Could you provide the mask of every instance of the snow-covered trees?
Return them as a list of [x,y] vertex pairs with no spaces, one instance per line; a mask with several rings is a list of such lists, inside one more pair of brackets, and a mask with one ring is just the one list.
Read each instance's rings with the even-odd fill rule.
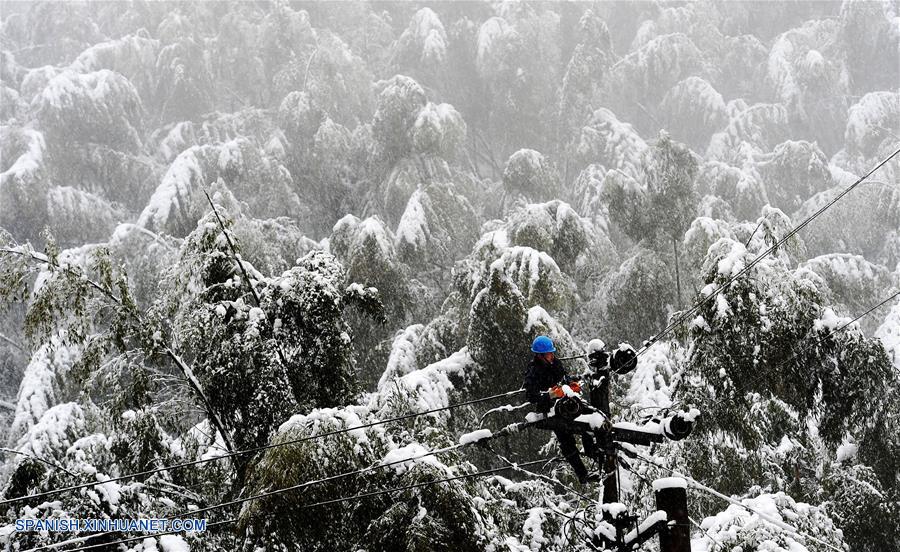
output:
[[426,95],[420,85],[411,78],[398,74],[386,83],[377,100],[377,106],[372,126],[373,136],[376,142],[380,156],[389,164],[406,155],[412,150],[412,146],[409,131],[414,125],[418,118],[419,111],[426,106]]
[[[687,396],[717,420],[716,429],[726,436],[718,441],[726,445],[704,452],[698,442],[686,444],[690,453],[685,459],[692,474],[706,473],[718,486],[745,485],[762,477],[776,477],[770,484],[793,489],[801,496],[816,498],[816,458],[808,456],[810,450],[824,449],[834,451],[848,436],[860,450],[896,446],[883,432],[898,405],[876,389],[882,384],[892,389],[899,383],[879,342],[865,337],[857,327],[844,328],[851,320],[837,316],[832,309],[824,306],[818,277],[801,268],[793,276],[779,259],[758,263],[751,279],[738,281],[704,305],[697,318],[690,323],[693,342],[688,373],[696,373],[701,378],[688,384]],[[724,237],[710,247],[704,266],[706,293],[753,258],[741,244]],[[895,486],[890,469],[881,472],[880,485]],[[721,465],[728,464],[727,474]]]
[[614,111],[632,121],[642,129],[651,128],[653,115],[647,111],[658,104],[667,89],[699,70],[702,63],[701,53],[691,39],[680,33],[661,35],[648,42],[620,60],[610,68],[605,88]]
[[758,157],[755,162],[755,168],[763,185],[766,189],[766,196],[770,204],[786,212],[796,211],[806,199],[833,186],[833,180],[824,155],[814,143],[789,141],[778,145],[772,152]]
[[609,29],[604,21],[590,9],[586,9],[580,19],[577,30],[577,43],[572,53],[563,77],[560,94],[560,119],[566,128],[576,128],[590,112],[590,107],[597,101],[607,69],[613,62],[613,54]]
[[234,194],[236,199],[247,202],[250,215],[269,217],[285,215],[297,216],[303,209],[292,187],[291,175],[277,160],[248,140],[240,139],[217,145],[195,146],[187,149],[173,160],[140,216],[137,224],[149,230],[183,237],[195,226],[197,218],[209,209],[204,191],[220,191]]
[[[71,443],[100,430],[114,440],[110,429],[95,420],[110,408],[114,416],[136,410],[171,399],[173,393],[157,380],[180,374],[187,385],[189,401],[206,414],[227,448],[265,445],[271,433],[297,409],[338,404],[356,392],[356,375],[351,354],[350,328],[343,311],[352,306],[377,317],[383,314],[374,291],[348,284],[344,270],[334,257],[322,251],[311,252],[278,277],[264,277],[232,251],[211,213],[184,242],[177,260],[163,275],[159,297],[146,313],[132,301],[124,274],[116,274],[103,250],[56,255],[52,250],[47,258],[22,247],[4,255],[4,293],[20,293],[14,285],[30,270],[28,262],[50,262],[27,318],[27,329],[45,345],[35,359],[28,386],[22,388],[18,426],[9,438],[36,444],[43,423],[71,432]],[[126,472],[136,471],[155,459],[172,464],[167,436],[160,426],[159,413],[149,413],[146,420],[123,432],[146,452],[134,459],[134,446],[109,444],[111,460],[86,451],[86,462]],[[85,379],[96,382],[83,416],[77,403],[51,404],[70,394]],[[59,485],[59,479],[45,475],[19,479],[6,492],[16,493]],[[35,451],[40,455],[63,462],[72,449]],[[65,414],[67,420],[78,413],[78,426],[47,419]],[[101,305],[116,312],[111,321],[97,314]],[[117,458],[116,449],[131,459]],[[109,392],[114,400],[100,400]]]
[[506,192],[515,196],[520,195],[530,199],[543,199],[555,196],[557,187],[554,176],[554,171],[549,161],[539,152],[529,149],[522,149],[512,154],[507,162],[503,175],[503,181]]
[[[890,2],[725,3],[715,0],[677,3],[309,3],[6,3],[0,25],[0,439],[11,452],[0,457],[0,487],[5,498],[90,481],[95,483],[42,504],[16,503],[10,516],[172,517],[194,505],[212,505],[451,445],[474,429],[521,421],[524,409],[486,403],[292,444],[290,440],[518,389],[532,338],[551,335],[562,356],[581,354],[590,339],[641,344],[693,306],[698,309],[641,352],[635,371],[611,383],[613,418],[639,424],[694,405],[703,410],[692,438],[654,450],[654,458],[837,547],[859,552],[896,549],[899,322],[896,297],[872,309],[900,289],[900,162],[895,158],[844,197],[842,191],[896,149],[899,116],[897,6]],[[138,548],[174,550],[587,550],[607,511],[562,488],[517,471],[432,485],[432,481],[504,465],[480,446],[246,502],[232,531],[146,540]],[[696,548],[819,549],[822,545],[693,489],[690,494]],[[643,479],[669,474],[632,457],[619,475],[625,508],[638,515],[653,505]],[[515,462],[553,456],[545,432],[512,434],[496,447]],[[0,524],[0,547],[25,548],[56,543],[69,535],[16,533]],[[714,297],[708,295],[813,214],[816,219]],[[111,484],[107,477],[201,458],[209,463]],[[310,507],[315,502],[422,483],[404,490]],[[228,449],[259,446],[267,452],[218,459]],[[545,477],[567,476],[535,465]]]
[[671,88],[662,99],[659,110],[666,127],[677,140],[687,143],[697,151],[704,151],[712,134],[724,125],[728,118],[726,104],[721,94],[708,82],[699,77],[692,76],[681,81]]
[[407,28],[402,32],[395,46],[394,61],[400,73],[405,73],[407,69],[414,76],[427,85],[442,84],[443,64],[447,62],[448,37],[444,25],[437,14],[431,9],[426,7],[418,10],[411,19]]
[[667,264],[651,251],[643,248],[638,248],[631,257],[627,258],[619,267],[605,278],[601,285],[601,309],[598,314],[604,322],[603,335],[613,342],[638,342],[650,336],[664,325],[668,315],[677,305],[676,289],[673,272]]

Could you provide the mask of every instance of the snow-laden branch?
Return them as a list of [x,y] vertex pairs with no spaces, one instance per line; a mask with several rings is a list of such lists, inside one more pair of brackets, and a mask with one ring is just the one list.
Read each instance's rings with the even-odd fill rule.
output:
[[[35,252],[29,248],[19,247],[11,248],[5,247],[0,249],[0,253],[12,254],[27,257],[38,262],[46,264],[52,268],[66,273],[82,280],[119,306],[124,306],[123,300],[107,287],[89,278],[82,272],[66,265],[62,265],[45,255]],[[182,373],[192,389],[203,403],[207,415],[216,428],[222,435],[230,452],[235,449],[230,436],[225,429],[224,425],[216,414],[200,383],[195,376],[191,368],[170,346],[166,346],[163,350],[179,369]],[[139,325],[145,324],[143,319],[134,309],[127,309],[130,315],[135,318]]]

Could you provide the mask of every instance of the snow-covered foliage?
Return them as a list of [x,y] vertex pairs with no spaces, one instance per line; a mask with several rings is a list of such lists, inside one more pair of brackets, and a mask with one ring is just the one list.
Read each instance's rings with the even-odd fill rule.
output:
[[698,76],[691,76],[672,87],[663,98],[659,109],[666,117],[666,127],[676,139],[688,143],[698,151],[705,150],[710,137],[728,121],[726,104],[721,94],[708,82]]
[[[815,550],[823,546],[840,547],[844,542],[843,535],[827,515],[818,508],[796,501],[783,493],[767,494],[741,500],[744,507],[732,504],[724,511],[701,522],[702,530],[699,546],[708,551],[740,549],[744,547],[749,549],[778,551]],[[790,524],[802,533],[792,533],[765,518],[774,516],[777,522]],[[802,535],[812,535],[816,540],[806,538]]]
[[511,155],[503,172],[503,181],[505,189],[511,194],[542,198],[554,195],[557,185],[555,181],[553,168],[548,159],[539,152],[529,149],[521,149]]
[[32,102],[39,125],[44,131],[63,143],[79,141],[107,144],[127,151],[139,148],[141,144],[142,106],[138,93],[131,82],[119,73],[104,69],[96,72],[81,74],[71,71],[65,71],[51,78],[42,91]]
[[581,128],[576,150],[579,159],[588,162],[595,162],[600,163],[611,170],[619,170],[629,175],[635,174],[640,164],[640,157],[647,147],[644,141],[631,125],[618,119],[613,112],[605,108],[601,108],[594,112],[585,125]]
[[[240,499],[240,507],[202,511],[212,521],[237,519],[205,534],[156,535],[129,544],[134,551],[585,551],[616,547],[613,520],[635,515],[643,528],[665,518],[654,505],[652,481],[676,476],[687,485],[693,549],[878,552],[899,549],[900,437],[900,197],[898,156],[845,195],[846,188],[896,150],[900,129],[900,11],[894,1],[689,2],[503,2],[410,4],[402,2],[6,2],[0,20],[0,442],[0,500],[82,484],[76,491],[3,505],[0,548],[30,550],[86,535],[15,531],[10,519],[166,518]],[[688,439],[620,451],[616,477],[620,494],[598,503],[598,486],[579,488],[550,431],[511,425],[536,416],[518,392],[538,335],[551,336],[568,374],[582,376],[588,399],[608,385],[610,420],[597,412],[578,419],[594,429],[672,434],[676,418],[695,424]],[[591,375],[584,354],[606,348],[613,376]],[[191,466],[110,482],[110,478],[196,460]],[[589,468],[607,469],[595,453]],[[634,365],[612,364],[635,353]]]
[[[171,164],[138,219],[137,224],[151,231],[182,237],[193,228],[198,215],[207,211],[208,204],[204,191],[210,191],[207,187],[216,184],[226,193],[233,192],[238,200],[246,202],[251,210],[248,214],[259,215],[269,218],[285,215],[297,216],[302,210],[299,200],[291,189],[291,177],[288,170],[248,140],[239,139],[214,146],[194,146],[183,151]],[[265,193],[260,189],[265,186]]]
[[447,46],[448,38],[445,28],[437,14],[431,8],[422,8],[415,13],[408,26],[399,37],[396,47],[396,63],[401,67],[423,68],[431,66],[439,66],[447,60]]

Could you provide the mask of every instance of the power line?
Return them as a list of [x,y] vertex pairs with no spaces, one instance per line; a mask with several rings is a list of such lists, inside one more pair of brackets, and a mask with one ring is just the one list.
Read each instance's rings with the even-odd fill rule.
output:
[[406,458],[396,460],[386,463],[377,464],[356,470],[314,480],[287,487],[276,489],[247,497],[240,498],[230,501],[186,512],[185,515],[194,515],[277,495],[311,486],[365,473],[379,469],[453,451],[463,447],[509,434],[530,423],[524,422],[519,424],[512,424],[517,427],[507,426],[506,431],[501,431],[477,441],[461,443],[433,451],[429,451]]
[[368,423],[325,432],[290,440],[232,452],[213,457],[200,459],[119,476],[102,481],[79,484],[46,491],[29,495],[25,495],[0,501],[0,506],[37,498],[41,498],[112,482],[147,476],[171,470],[179,469],[242,455],[250,454],[270,449],[309,441],[385,424],[391,423],[489,401],[495,399],[515,395],[522,392],[522,389],[517,390],[462,402],[428,410],[387,419],[374,421]]
[[[75,552],[81,550],[93,549],[99,547],[109,547],[161,536],[173,535],[185,532],[184,530],[172,530],[168,531],[133,537],[111,542],[98,544],[80,548],[73,549],[65,552]],[[88,535],[86,536],[77,538],[57,543],[33,548],[21,552],[33,552],[56,549],[66,545],[79,543],[98,535]],[[238,518],[231,518],[226,520],[210,523],[206,525],[206,530],[236,522]]]
[[637,453],[633,452],[631,454],[636,458],[669,472],[674,476],[682,478],[687,482],[688,486],[704,492],[745,509],[793,536],[798,537],[816,542],[839,552],[843,552],[842,550],[827,542],[812,536],[802,533],[796,528],[767,514],[748,506],[737,500],[698,482],[692,478],[647,458]]
[[[587,501],[592,501],[592,498],[564,484],[555,478],[532,472],[522,468],[523,464],[516,463],[499,453],[487,444],[487,449],[497,457],[501,461],[506,463],[508,467],[517,471],[528,475],[535,478],[541,479],[559,487]],[[599,484],[603,484],[609,476],[608,474]],[[558,459],[558,457],[546,461],[548,463]]]
[[649,340],[651,344],[683,322],[706,303],[759,263],[765,257],[775,251],[804,228],[811,222],[840,200],[893,158],[900,153],[900,149],[897,149],[864,175],[846,188],[830,201],[791,230],[768,249],[755,258],[735,275],[731,277],[693,307],[678,317],[662,331]]
[[899,148],[881,161],[865,174],[823,206],[792,229],[783,237],[770,247],[751,261],[736,274],[732,276],[693,306],[678,316],[662,330],[647,340],[638,352],[632,362],[636,362],[637,358],[646,352],[650,346],[673,330],[698,311],[704,305],[728,287],[739,278],[745,274],[770,254],[775,251],[812,221],[844,197],[879,169],[900,153]]
[[[200,514],[245,503],[302,489],[315,485],[329,482],[416,460],[448,452],[472,445],[482,443],[488,440],[509,435],[533,424],[529,422],[523,422],[516,424],[512,424],[493,434],[474,441],[453,445],[443,448],[384,463],[376,464],[352,471],[325,477],[286,487],[276,489],[250,496],[180,513],[174,517],[179,518],[195,517]],[[85,550],[90,550],[108,545],[108,542],[73,549],[66,552],[75,552]],[[89,536],[88,538],[104,535],[114,534],[116,532],[107,532]]]
[[[838,333],[843,331],[856,322],[875,311],[894,299],[900,296],[900,291],[898,291],[865,311],[849,321],[837,327],[832,331],[816,339],[812,345],[796,348],[789,358],[784,361],[777,364],[775,368],[785,367],[801,353],[810,349],[810,348],[825,342],[829,338]],[[766,375],[762,375],[748,381],[743,385],[736,385],[736,391],[744,391],[753,384],[757,383],[764,379]],[[735,402],[735,397],[725,397],[711,403],[717,405],[726,402]]]
[[[526,467],[546,463],[545,458],[526,462],[518,463],[513,466],[506,466],[470,473],[386,489],[323,501],[299,506],[299,509],[311,509],[316,507],[352,501],[408,490],[454,481],[485,476],[522,467]],[[73,549],[66,552],[77,552],[83,550],[88,550],[95,546],[111,546],[145,538],[177,533],[177,531],[162,533],[156,533],[134,538]],[[206,527],[219,526],[236,522],[238,518],[232,518],[210,524]],[[31,550],[41,550],[37,548]]]
[[514,466],[510,465],[481,471],[468,474],[463,474],[456,476],[414,484],[361,494],[318,502],[300,506],[300,509],[308,509],[320,506],[345,502],[367,498],[400,491],[409,490],[426,486],[463,479],[495,474],[504,471],[518,469],[522,467],[546,463],[545,459],[518,463]]

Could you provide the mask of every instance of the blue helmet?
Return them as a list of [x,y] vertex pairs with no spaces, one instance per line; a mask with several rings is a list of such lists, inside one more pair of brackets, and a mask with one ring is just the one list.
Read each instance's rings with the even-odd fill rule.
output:
[[548,353],[555,352],[556,350],[552,341],[549,337],[542,335],[535,338],[532,344],[531,349],[532,352],[537,354],[544,353]]

